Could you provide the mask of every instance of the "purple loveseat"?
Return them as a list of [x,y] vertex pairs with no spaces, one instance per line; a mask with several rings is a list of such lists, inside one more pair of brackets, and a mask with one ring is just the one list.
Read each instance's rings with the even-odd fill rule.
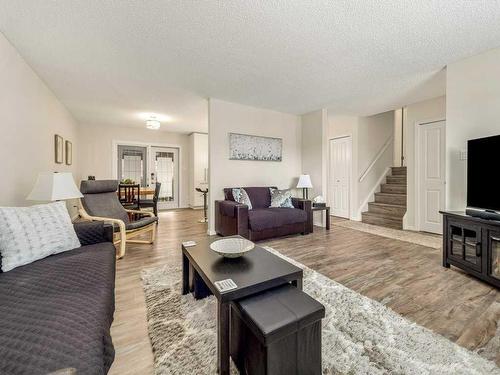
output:
[[271,200],[270,187],[245,187],[253,207],[250,211],[247,205],[236,203],[232,194],[232,188],[225,188],[224,191],[225,200],[215,201],[215,229],[218,234],[223,236],[240,235],[253,241],[282,236],[301,233],[306,234],[312,232],[312,220],[311,201],[302,199],[292,198],[292,203],[295,208],[270,208]]

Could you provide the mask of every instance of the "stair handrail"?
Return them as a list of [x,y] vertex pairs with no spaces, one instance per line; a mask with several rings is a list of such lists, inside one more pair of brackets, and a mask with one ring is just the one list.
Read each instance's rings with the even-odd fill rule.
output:
[[392,133],[391,135],[386,141],[381,148],[372,161],[365,170],[360,176],[359,178],[359,182],[362,182],[366,177],[369,173],[376,163],[382,156],[393,141],[394,140],[394,136]]

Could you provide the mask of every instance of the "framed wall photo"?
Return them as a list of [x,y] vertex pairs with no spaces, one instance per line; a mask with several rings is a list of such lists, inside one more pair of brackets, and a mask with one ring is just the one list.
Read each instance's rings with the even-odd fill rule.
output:
[[252,135],[233,133],[229,133],[229,160],[245,160],[282,162],[282,139],[280,138],[265,137]]
[[56,134],[54,138],[55,152],[55,163],[60,164],[64,163],[63,162],[63,156],[64,152],[63,147],[63,138],[59,135]]
[[71,142],[67,140],[65,142],[65,151],[66,165],[72,165],[72,142]]

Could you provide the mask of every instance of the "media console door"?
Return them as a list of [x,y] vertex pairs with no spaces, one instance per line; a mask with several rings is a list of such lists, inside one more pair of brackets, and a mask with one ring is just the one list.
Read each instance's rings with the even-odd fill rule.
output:
[[444,215],[443,226],[443,266],[448,268],[452,265],[461,269],[497,287],[500,287],[500,222],[473,217],[460,212],[440,212]]
[[448,231],[449,235],[448,244],[448,258],[462,264],[466,267],[469,267],[480,273],[482,269],[481,254],[482,256],[481,231],[481,227],[479,226],[452,219],[449,219],[448,224]]
[[486,231],[487,245],[487,272],[488,276],[499,281],[500,283],[500,229],[496,230],[489,229]]

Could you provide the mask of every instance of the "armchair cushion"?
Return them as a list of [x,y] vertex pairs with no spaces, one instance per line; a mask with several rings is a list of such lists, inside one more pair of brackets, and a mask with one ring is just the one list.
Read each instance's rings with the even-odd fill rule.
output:
[[154,217],[148,216],[149,217],[144,217],[138,220],[126,224],[126,230],[133,230],[142,228],[158,221],[158,217]]
[[286,225],[299,223],[303,223],[307,221],[307,214],[304,210],[293,208],[267,208],[263,209],[255,209],[248,212],[249,226],[252,231],[261,231],[267,229],[277,228]]
[[118,187],[118,181],[114,180],[94,180],[92,181],[82,181],[80,187],[81,192],[84,196],[81,201],[85,210],[90,216],[112,218],[122,220],[125,224],[129,224],[129,218],[127,213],[119,200],[116,192]]
[[116,193],[118,189],[119,183],[117,180],[81,180],[80,190],[82,194],[96,194],[114,192]]

